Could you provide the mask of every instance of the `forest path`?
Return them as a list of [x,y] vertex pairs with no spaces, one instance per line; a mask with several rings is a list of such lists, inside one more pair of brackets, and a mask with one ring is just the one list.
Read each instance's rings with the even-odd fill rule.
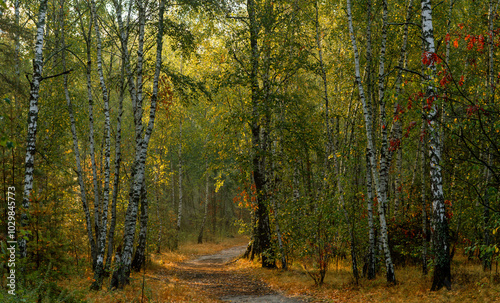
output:
[[301,303],[306,302],[301,300],[284,296],[274,291],[266,284],[253,278],[248,274],[231,266],[231,262],[243,254],[247,246],[238,246],[220,251],[216,254],[201,256],[195,259],[177,264],[173,270],[181,283],[187,286],[199,289],[205,292],[210,296],[221,300],[225,302],[246,303]]

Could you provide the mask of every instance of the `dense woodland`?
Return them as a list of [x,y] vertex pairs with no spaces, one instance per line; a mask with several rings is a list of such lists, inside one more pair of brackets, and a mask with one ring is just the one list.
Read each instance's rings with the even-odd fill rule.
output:
[[242,233],[250,239],[245,257],[259,261],[262,267],[286,269],[300,263],[317,285],[321,285],[334,259],[348,259],[354,281],[384,277],[389,285],[401,282],[394,269],[415,265],[432,280],[431,290],[454,287],[453,259],[464,255],[498,276],[500,217],[500,103],[496,89],[500,80],[500,28],[499,1],[487,0],[440,1],[386,0],[261,0],[209,0],[103,0],[0,0],[0,129],[2,273],[3,292],[8,273],[7,223],[14,210],[8,203],[15,194],[17,293],[27,295],[80,269],[93,272],[88,289],[126,288],[132,271],[140,271],[152,254],[175,250],[186,241],[215,241]]

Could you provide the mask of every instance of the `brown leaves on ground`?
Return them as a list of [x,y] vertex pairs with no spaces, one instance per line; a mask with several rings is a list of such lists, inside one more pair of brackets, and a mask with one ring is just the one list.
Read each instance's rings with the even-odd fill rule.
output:
[[251,276],[229,266],[209,264],[199,265],[194,265],[191,263],[181,263],[172,270],[171,274],[179,278],[179,282],[183,285],[190,287],[194,287],[198,288],[204,292],[209,296],[213,298],[217,298],[246,295],[260,296],[274,293],[271,288],[261,281],[251,277]]
[[246,268],[251,275],[264,281],[273,289],[290,295],[307,296],[313,302],[351,302],[355,303],[376,302],[399,302],[403,303],[440,302],[455,302],[459,303],[474,302],[500,302],[500,273],[495,273],[495,269],[491,272],[483,272],[480,262],[468,262],[464,256],[456,256],[452,266],[452,290],[448,291],[444,288],[436,292],[431,292],[432,275],[423,276],[419,265],[411,265],[396,269],[397,285],[393,286],[386,283],[383,266],[379,272],[376,279],[372,281],[361,279],[359,285],[355,285],[348,260],[341,260],[336,266],[332,265],[325,279],[325,284],[321,287],[316,287],[310,277],[297,265],[286,271],[277,270],[273,271],[262,269],[258,264],[243,260],[237,261],[239,268]]
[[456,256],[452,266],[452,291],[444,289],[436,292],[429,292],[432,275],[422,276],[418,265],[396,269],[397,285],[391,287],[385,282],[382,267],[376,280],[370,281],[361,278],[359,286],[354,284],[348,260],[333,262],[325,279],[325,285],[317,288],[298,263],[287,271],[262,269],[259,263],[242,259],[232,262],[228,262],[244,251],[246,239],[240,238],[217,244],[211,243],[199,245],[194,243],[182,245],[178,252],[167,252],[157,255],[152,255],[146,272],[132,273],[131,284],[123,290],[92,292],[88,291],[92,272],[88,270],[61,283],[64,288],[86,293],[85,297],[88,302],[110,303],[123,302],[181,302],[212,303],[221,302],[220,298],[240,296],[262,296],[281,293],[294,297],[309,298],[307,302],[430,302],[500,302],[500,274],[496,273],[495,265],[492,272],[483,272],[480,262],[470,262],[463,256]]

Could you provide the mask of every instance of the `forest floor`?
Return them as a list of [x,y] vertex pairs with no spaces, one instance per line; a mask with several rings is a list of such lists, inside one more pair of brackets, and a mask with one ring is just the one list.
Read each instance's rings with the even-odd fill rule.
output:
[[422,276],[419,266],[411,265],[396,269],[397,285],[388,285],[381,270],[377,278],[372,281],[361,279],[357,285],[353,280],[350,265],[346,260],[336,260],[332,261],[323,286],[317,287],[304,269],[298,264],[285,271],[280,269],[274,270],[263,269],[258,262],[239,258],[245,250],[248,239],[239,237],[199,244],[189,242],[182,244],[176,252],[152,253],[145,272],[133,273],[131,279],[131,285],[122,290],[93,292],[87,291],[93,277],[90,270],[79,276],[66,281],[64,287],[84,294],[84,299],[88,302],[111,303],[168,302],[219,303],[223,302],[250,303],[357,302],[500,302],[500,275],[494,266],[492,272],[483,272],[479,262],[468,261],[466,257],[456,254],[452,266],[452,291],[444,289],[436,292],[429,292],[432,275]]
[[226,242],[227,248],[172,264],[161,270],[161,276],[180,287],[196,294],[196,298],[189,296],[166,302],[213,302],[260,303],[343,302],[500,302],[500,275],[494,270],[490,272],[483,272],[479,263],[469,261],[463,256],[456,256],[452,272],[454,279],[451,292],[445,289],[435,292],[429,292],[432,275],[423,276],[420,272],[420,267],[411,265],[395,270],[399,280],[397,285],[387,285],[382,272],[373,282],[361,278],[357,285],[353,279],[349,263],[345,260],[333,260],[322,287],[317,287],[302,267],[294,266],[288,270],[270,270],[261,268],[260,263],[239,258],[245,251],[247,242],[230,247]]
[[205,293],[210,297],[224,301],[240,303],[245,302],[251,303],[255,302],[278,303],[299,303],[304,301],[294,298],[290,298],[278,293],[270,288],[267,284],[251,276],[246,272],[233,266],[231,262],[241,256],[246,251],[246,245],[242,245],[223,250],[213,254],[201,256],[197,258],[180,263],[174,267],[167,271],[167,275],[175,276],[179,279],[179,283],[190,288],[196,288]]

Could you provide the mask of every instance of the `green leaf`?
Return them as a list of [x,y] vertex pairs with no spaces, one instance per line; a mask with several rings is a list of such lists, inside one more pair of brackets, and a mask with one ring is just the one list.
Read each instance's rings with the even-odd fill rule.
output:
[[0,139],[0,146],[6,147],[8,140],[9,139],[5,136],[2,136]]
[[[8,104],[12,103],[10,102],[12,101],[8,98],[4,98],[4,101]],[[3,0],[0,0],[0,6],[2,1]]]

